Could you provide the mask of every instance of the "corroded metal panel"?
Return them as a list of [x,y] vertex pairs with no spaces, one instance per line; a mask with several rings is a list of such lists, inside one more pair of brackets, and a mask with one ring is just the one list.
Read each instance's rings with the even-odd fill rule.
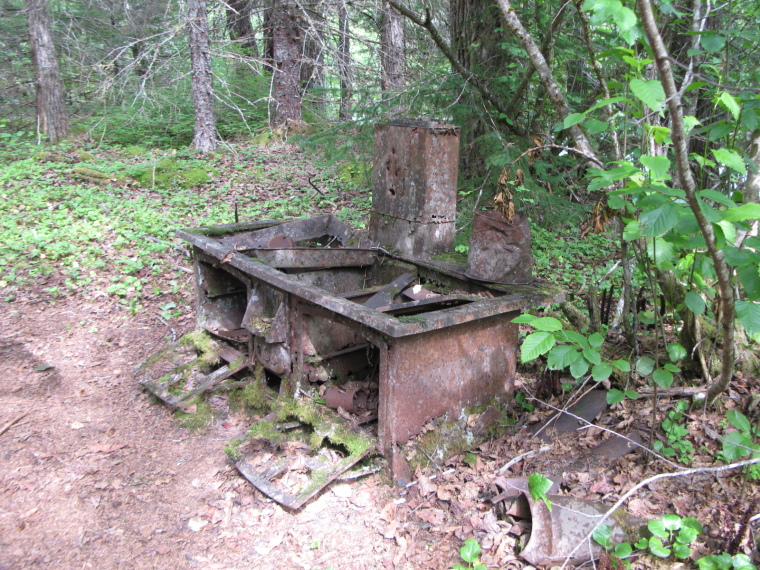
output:
[[389,452],[395,444],[403,443],[421,431],[426,422],[446,414],[453,418],[459,416],[463,409],[484,403],[496,396],[505,401],[511,397],[515,375],[518,326],[510,322],[519,313],[513,312],[398,339],[391,343],[385,358],[381,358],[380,381],[380,439],[383,450]]
[[[441,121],[400,119],[376,126],[374,139],[373,196],[373,208],[370,218],[370,238],[387,248],[413,255],[427,255],[452,249],[455,232],[459,138],[459,128]],[[430,229],[426,226],[442,226]]]

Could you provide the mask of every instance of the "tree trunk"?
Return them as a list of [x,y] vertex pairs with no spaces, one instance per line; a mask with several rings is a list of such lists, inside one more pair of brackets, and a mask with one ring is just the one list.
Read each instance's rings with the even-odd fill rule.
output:
[[[491,90],[494,86],[491,80],[495,77],[504,75],[508,59],[505,51],[500,48],[503,38],[501,32],[497,30],[503,25],[498,8],[489,0],[450,0],[449,21],[451,41],[451,49],[458,62],[466,69],[478,75]],[[466,109],[465,113],[457,121],[462,127],[460,158],[460,178],[465,179],[482,178],[486,172],[486,162],[482,159],[489,154],[480,142],[488,129],[479,113],[471,108]],[[474,107],[481,107],[475,98],[469,103]],[[497,85],[495,91],[500,91]]]
[[272,84],[273,106],[270,116],[270,125],[273,129],[282,130],[294,129],[299,130],[302,126],[301,94],[300,89],[300,66],[301,29],[298,8],[294,0],[274,0],[271,19],[273,46],[273,75]]
[[718,284],[721,306],[722,356],[721,376],[709,386],[707,394],[707,404],[712,404],[719,395],[726,389],[733,377],[735,364],[735,300],[731,277],[731,271],[725,259],[723,251],[718,248],[713,227],[704,214],[697,199],[697,188],[690,165],[683,111],[682,101],[675,85],[668,52],[665,48],[654,18],[653,11],[649,0],[636,0],[644,31],[651,47],[666,97],[666,102],[670,115],[672,141],[679,181],[705,241],[708,252],[712,260]]
[[51,22],[46,0],[25,0],[25,7],[29,28],[31,52],[31,56],[35,72],[37,128],[39,135],[46,135],[51,143],[56,143],[70,136],[71,132],[70,122],[65,105],[64,89],[56,57],[55,48],[52,35]]
[[345,0],[342,0],[338,7],[338,19],[339,23],[337,60],[340,83],[340,97],[339,120],[352,120],[352,115],[351,109],[352,101],[352,74],[350,50],[350,32],[347,6]]
[[188,26],[192,73],[192,91],[195,114],[195,123],[193,147],[202,152],[214,151],[217,144],[217,136],[214,109],[211,63],[208,33],[208,23],[205,0],[188,0]]
[[299,23],[303,23],[304,37],[301,47],[301,66],[300,70],[302,94],[306,97],[310,107],[319,113],[324,113],[326,102],[323,89],[324,85],[324,53],[325,39],[324,35],[325,19],[321,11],[320,3],[313,0],[300,0],[299,6],[300,10],[299,15],[304,17],[299,17]]
[[405,78],[404,74],[405,54],[405,46],[402,14],[392,7],[387,1],[383,1],[382,6],[381,35],[381,88],[384,93],[401,93],[404,88]]
[[253,27],[251,21],[251,0],[225,0],[226,4],[226,15],[228,32],[231,40],[239,44],[243,53],[253,57],[258,57],[258,52]]

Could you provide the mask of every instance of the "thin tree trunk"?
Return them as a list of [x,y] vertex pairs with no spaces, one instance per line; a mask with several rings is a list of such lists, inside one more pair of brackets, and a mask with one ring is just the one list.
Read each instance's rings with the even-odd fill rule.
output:
[[255,35],[251,21],[251,0],[225,0],[226,4],[226,10],[227,26],[229,34],[231,40],[239,44],[244,54],[254,57],[258,57],[258,51],[255,39]]
[[351,110],[353,90],[352,74],[350,50],[350,32],[347,6],[345,0],[342,0],[338,7],[338,19],[339,23],[337,60],[340,83],[340,97],[339,120],[351,120],[352,116]]
[[57,61],[53,39],[51,21],[46,0],[25,0],[25,7],[29,28],[31,52],[31,56],[35,72],[37,128],[39,135],[46,135],[51,143],[56,143],[70,136],[71,130],[69,118],[65,104],[64,88]]
[[188,26],[192,73],[192,91],[195,114],[195,123],[193,147],[202,152],[214,151],[217,144],[217,136],[214,112],[214,104],[210,52],[208,34],[208,23],[205,0],[188,0]]
[[713,262],[716,275],[721,304],[722,354],[721,376],[709,386],[707,394],[707,404],[711,404],[725,389],[733,378],[735,363],[734,333],[735,329],[735,301],[731,278],[731,272],[725,260],[723,251],[717,247],[714,231],[701,209],[696,195],[697,189],[689,163],[689,159],[681,98],[676,87],[670,64],[669,56],[657,27],[649,0],[636,0],[644,31],[651,47],[666,97],[667,106],[670,112],[671,133],[679,181],[705,241],[708,252]]
[[390,5],[387,1],[383,1],[382,6],[381,39],[381,67],[382,71],[381,86],[383,92],[399,93],[403,91],[405,80],[404,70],[405,58],[405,45],[402,14]]
[[294,0],[274,0],[271,19],[273,46],[273,74],[272,85],[273,107],[270,116],[270,126],[275,129],[282,130],[294,129],[299,130],[302,126],[303,121],[302,117],[300,83],[300,60],[301,30],[300,26],[298,8]]
[[[561,118],[565,119],[570,113],[570,109],[564,95],[560,90],[554,78],[551,70],[543,54],[531,36],[525,29],[515,11],[508,0],[497,0],[507,26],[523,48],[527,53],[554,108]],[[568,129],[575,143],[577,149],[583,154],[590,165],[597,168],[605,168],[579,125],[573,125]]]

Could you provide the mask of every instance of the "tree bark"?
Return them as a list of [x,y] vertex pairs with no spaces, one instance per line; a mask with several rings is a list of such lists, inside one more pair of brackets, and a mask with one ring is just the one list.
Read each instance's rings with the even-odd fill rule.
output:
[[671,133],[679,181],[705,241],[708,252],[712,260],[716,275],[721,304],[722,354],[721,376],[708,387],[706,403],[711,405],[725,389],[733,378],[735,363],[734,333],[735,329],[735,303],[734,292],[731,281],[731,271],[725,260],[723,251],[717,247],[715,235],[712,226],[703,213],[696,194],[697,187],[691,170],[683,114],[682,101],[675,84],[668,53],[658,30],[649,0],[636,0],[644,31],[651,47],[666,97],[667,106],[670,113]]
[[251,0],[225,0],[226,4],[226,15],[228,32],[231,40],[239,44],[244,54],[257,57],[258,53],[254,30],[251,21]]
[[383,92],[392,92],[399,93],[403,91],[405,80],[404,70],[405,58],[405,45],[403,25],[403,17],[401,13],[384,0],[382,4],[381,43],[381,88]]
[[46,135],[51,143],[56,143],[70,136],[71,128],[68,114],[65,104],[64,86],[62,81],[56,56],[52,32],[51,20],[46,0],[25,0],[25,7],[29,29],[31,52],[31,56],[35,71],[37,128],[39,135]]
[[340,97],[339,120],[352,120],[352,111],[351,113],[353,82],[350,51],[350,33],[347,4],[345,0],[342,0],[338,7],[338,20],[339,24],[337,60],[340,83]]
[[208,33],[208,23],[205,0],[188,0],[188,22],[189,44],[191,56],[192,78],[192,91],[195,115],[195,122],[193,147],[202,152],[207,152],[215,150],[217,143],[217,136],[215,119],[210,51]]
[[[492,88],[493,78],[504,75],[508,61],[505,51],[500,48],[503,38],[499,29],[502,25],[501,17],[497,7],[489,0],[451,0],[449,7],[449,21],[451,50],[459,63],[465,68],[478,75],[485,84]],[[460,156],[460,178],[465,179],[482,178],[486,172],[486,163],[482,158],[488,154],[481,142],[487,131],[487,126],[480,113],[470,109],[457,118],[462,125]],[[472,102],[472,106],[479,106],[476,98]]]
[[300,66],[301,29],[298,8],[294,0],[274,0],[271,19],[273,47],[273,74],[272,85],[273,107],[270,114],[270,125],[273,129],[284,130],[292,129],[299,130],[302,126],[303,121],[302,116],[300,82]]

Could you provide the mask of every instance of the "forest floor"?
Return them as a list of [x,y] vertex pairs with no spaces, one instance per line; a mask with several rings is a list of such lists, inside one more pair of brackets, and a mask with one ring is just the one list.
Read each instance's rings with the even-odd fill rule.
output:
[[[236,568],[289,569],[450,568],[460,561],[459,548],[465,539],[476,538],[483,549],[480,560],[490,568],[530,568],[518,555],[530,534],[530,524],[507,514],[490,500],[500,492],[499,478],[540,472],[562,480],[560,493],[611,504],[639,481],[654,474],[678,469],[639,450],[614,461],[593,460],[585,452],[609,435],[597,427],[553,439],[551,450],[525,459],[498,473],[511,458],[546,445],[521,427],[545,419],[553,410],[539,406],[531,412],[514,407],[515,425],[461,454],[415,472],[416,484],[398,490],[381,474],[333,484],[298,511],[289,511],[259,493],[242,478],[223,451],[226,442],[246,431],[251,419],[242,412],[231,411],[224,395],[213,396],[214,418],[206,428],[191,432],[139,385],[133,368],[178,335],[194,328],[192,276],[185,270],[173,275],[176,302],[184,311],[170,320],[161,317],[167,299],[146,294],[134,315],[113,295],[50,295],[51,286],[64,280],[54,273],[35,279],[5,298],[0,320],[0,568]],[[756,481],[747,485],[739,473],[698,473],[658,481],[634,494],[623,507],[639,517],[658,517],[667,512],[700,519],[704,534],[693,545],[693,559],[725,548],[747,508],[760,494]],[[689,412],[684,419],[694,449],[689,453],[690,467],[714,467],[726,409],[744,409],[758,386],[757,379],[739,379],[723,399],[721,412]],[[604,428],[650,436],[653,398],[626,401],[606,410],[595,423]],[[635,568],[675,568],[683,562],[653,562],[649,556],[635,559]],[[176,267],[190,267],[181,253],[173,250],[160,254]],[[538,376],[528,369],[517,379],[518,388],[536,385]],[[657,403],[660,423],[674,405],[674,398],[661,398]],[[168,277],[154,276],[145,284],[163,288]],[[547,396],[548,403],[562,408],[562,396]],[[738,551],[752,553],[747,539]]]

